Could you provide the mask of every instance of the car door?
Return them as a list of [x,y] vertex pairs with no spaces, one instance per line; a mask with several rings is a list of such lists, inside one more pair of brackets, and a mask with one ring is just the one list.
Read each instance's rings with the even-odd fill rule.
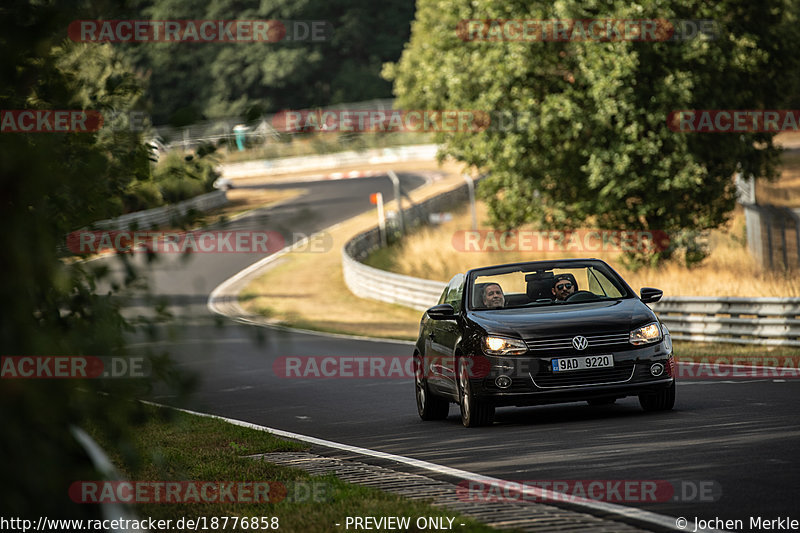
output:
[[[439,392],[451,395],[457,395],[455,372],[455,366],[454,355],[455,347],[461,336],[459,324],[460,320],[450,319],[452,320],[430,320],[425,341],[430,356],[426,362],[429,374],[428,382],[430,387]],[[457,316],[463,312],[463,299],[464,287],[466,278],[464,274],[457,274],[449,282],[439,302],[452,305]]]

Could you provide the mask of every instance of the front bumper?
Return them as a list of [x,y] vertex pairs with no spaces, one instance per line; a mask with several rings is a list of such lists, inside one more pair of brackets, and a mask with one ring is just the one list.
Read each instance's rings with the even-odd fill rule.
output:
[[486,370],[471,380],[472,389],[477,398],[499,406],[515,405],[520,406],[608,398],[618,398],[656,392],[670,386],[674,381],[672,370],[674,366],[670,344],[662,342],[649,346],[579,355],[612,355],[614,362],[614,368],[552,372],[551,359],[573,355],[511,356],[505,357],[481,355],[479,366]]

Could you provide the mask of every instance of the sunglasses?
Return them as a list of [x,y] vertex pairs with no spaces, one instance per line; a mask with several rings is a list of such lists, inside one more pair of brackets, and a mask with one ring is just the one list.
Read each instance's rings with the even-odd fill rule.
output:
[[574,284],[570,283],[563,283],[565,284],[557,285],[555,286],[556,290],[568,290],[572,288]]

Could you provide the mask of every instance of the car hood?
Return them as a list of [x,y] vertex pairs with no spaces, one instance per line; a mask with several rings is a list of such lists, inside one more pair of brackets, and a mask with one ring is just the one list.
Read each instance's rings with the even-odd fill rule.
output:
[[468,318],[490,334],[504,335],[532,339],[562,335],[626,332],[645,324],[657,320],[652,310],[637,298],[619,300],[568,304],[468,312]]

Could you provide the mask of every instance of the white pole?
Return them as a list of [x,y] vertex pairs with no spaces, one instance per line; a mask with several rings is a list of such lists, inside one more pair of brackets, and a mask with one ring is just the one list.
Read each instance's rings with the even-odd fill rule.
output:
[[463,176],[464,180],[467,182],[470,204],[472,223],[472,230],[477,232],[477,218],[475,198],[474,182],[472,178],[469,174],[465,173]]
[[386,247],[387,245],[386,226],[383,200],[382,193],[378,192],[376,196],[378,212],[379,229],[381,240],[382,246]]
[[394,190],[394,194],[397,205],[400,228],[401,234],[405,234],[404,227],[404,221],[401,202],[400,184],[399,179],[395,172],[390,169],[387,173],[389,177],[393,184]]

